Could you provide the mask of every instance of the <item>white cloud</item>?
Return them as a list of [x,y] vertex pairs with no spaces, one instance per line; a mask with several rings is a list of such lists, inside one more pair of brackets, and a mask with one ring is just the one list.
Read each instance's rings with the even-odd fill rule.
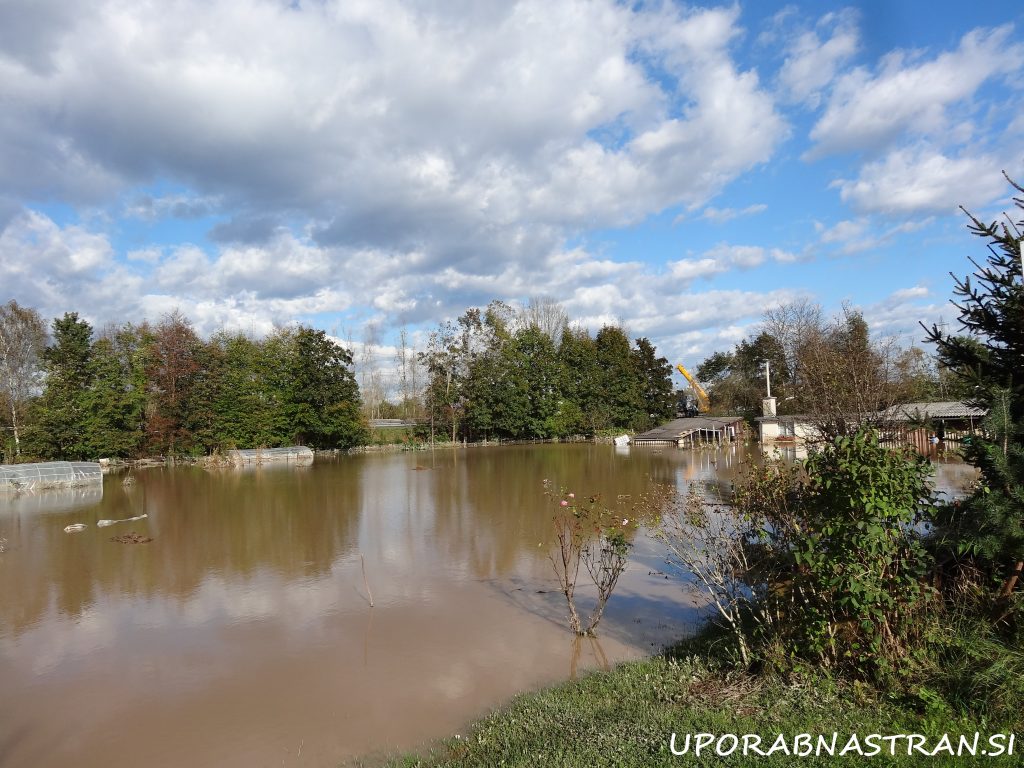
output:
[[[18,3],[19,40],[0,28],[0,146],[18,147],[0,162],[0,201],[14,199],[29,208],[42,199],[134,220],[130,226],[96,220],[91,246],[84,231],[49,223],[69,263],[35,245],[24,251],[25,216],[8,221],[0,278],[19,298],[50,315],[74,308],[94,319],[142,319],[179,307],[204,333],[222,326],[265,332],[275,323],[319,315],[354,323],[382,315],[387,323],[429,323],[497,297],[511,299],[543,292],[561,297],[582,317],[634,315],[640,286],[660,292],[665,277],[656,269],[565,248],[565,243],[588,227],[633,224],[669,207],[701,208],[738,176],[770,160],[789,130],[755,71],[738,66],[732,52],[742,33],[738,8],[682,9],[673,4],[629,6],[613,0],[454,4],[394,0],[288,3],[259,0],[184,0],[169,4],[87,0],[30,9]],[[122,231],[163,224],[167,219],[216,220],[205,242],[137,243]],[[9,261],[42,250],[39,263],[55,263],[54,270],[22,270]],[[117,264],[110,242],[130,241]],[[67,276],[76,263],[81,280]]]
[[[649,336],[667,354],[710,352],[723,340],[721,324],[734,329],[755,322],[766,307],[797,297],[791,290],[687,292],[694,273],[682,265],[669,272],[635,261],[613,261],[581,249],[552,249],[543,259],[503,263],[500,270],[486,273],[450,266],[427,273],[401,268],[422,258],[419,253],[400,254],[317,245],[285,233],[265,245],[221,245],[208,250],[192,245],[138,252],[125,265],[112,260],[107,237],[75,227],[62,228],[41,214],[24,212],[0,233],[0,283],[48,318],[75,309],[98,328],[108,321],[154,320],[177,308],[193,321],[201,335],[228,328],[261,335],[301,318],[332,329],[332,334],[360,342],[364,322],[373,321],[385,332],[389,323],[432,323],[497,298],[511,301],[542,293],[560,301],[576,322],[595,330],[605,323],[624,322],[633,334]],[[772,261],[785,261],[793,257],[781,249],[720,244],[703,255],[718,270],[747,269]],[[386,368],[394,347],[383,341],[374,345],[379,367]],[[78,266],[84,262],[93,265],[84,273]],[[94,254],[107,254],[98,263]]]
[[917,298],[921,298],[929,295],[930,291],[925,287],[921,285],[916,285],[910,288],[898,289],[891,294],[891,297],[896,300],[903,300]]
[[815,157],[830,153],[860,150],[878,151],[904,134],[921,135],[941,134],[948,126],[950,108],[972,97],[980,86],[993,77],[1018,72],[1024,62],[1024,46],[1013,41],[1013,26],[1007,25],[994,29],[976,29],[964,35],[955,51],[942,53],[930,60],[922,61],[910,53],[894,52],[885,57],[875,74],[861,67],[839,77],[831,92],[825,112],[811,130],[810,137],[816,144],[808,156]]
[[729,208],[721,209],[709,206],[701,213],[701,218],[711,221],[717,224],[725,223],[734,219],[753,215],[764,212],[769,207],[765,204],[754,204],[741,209]]
[[937,321],[948,304],[944,306],[933,302],[922,303],[931,293],[922,286],[918,285],[908,289],[898,289],[880,301],[864,308],[864,316],[870,327],[874,336],[894,338],[903,345],[917,344],[923,340],[924,331],[920,325],[921,321],[927,324]]
[[[859,47],[855,13],[848,9],[840,12],[827,14],[817,23],[817,29],[803,32],[790,43],[785,60],[778,74],[779,86],[790,100],[798,102],[807,102],[812,106],[817,106],[820,94],[834,79],[839,69],[854,56]],[[818,33],[828,30],[828,36],[824,41]]]
[[[861,149],[872,151],[864,168],[832,171],[839,197],[853,209],[819,231],[821,245],[847,254],[879,246],[953,203],[987,200],[1004,186],[995,163],[1008,155],[990,140],[992,101],[978,98],[979,85],[1019,69],[1022,54],[1005,28],[968,33],[955,50],[935,55],[896,53],[874,68],[842,72],[858,49],[857,30],[849,13],[824,16],[812,30],[777,38],[786,61],[766,88],[763,72],[736,61],[744,39],[739,7],[684,8],[678,4],[581,0],[450,4],[409,0],[291,3],[274,0],[188,0],[167,4],[96,0],[69,3],[18,1],[0,8],[0,146],[8,147],[0,163],[0,285],[50,316],[72,308],[96,320],[141,319],[180,307],[204,334],[222,326],[266,333],[277,323],[311,319],[321,325],[430,324],[491,300],[550,294],[589,327],[619,321],[687,355],[737,337],[769,304],[799,295],[793,289],[691,293],[695,279],[800,259],[808,253],[791,234],[802,222],[761,221],[793,251],[782,250],[767,234],[745,246],[693,244],[692,256],[665,265],[587,250],[587,230],[639,225],[664,210],[719,224],[764,212],[770,199],[773,211],[798,210],[821,189],[791,193],[788,169],[773,163],[790,130],[774,102],[784,91],[795,114],[823,99],[825,106],[812,135],[819,153]],[[738,178],[771,177],[768,195],[752,183],[737,200],[723,194]],[[60,225],[40,212],[52,202],[78,212],[78,226]],[[206,239],[195,233],[212,220]],[[977,140],[971,153],[956,147]]]
[[855,219],[843,220],[829,227],[817,221],[815,227],[819,235],[819,243],[838,247],[841,254],[849,255],[881,247],[887,245],[899,235],[917,231],[932,223],[932,218],[909,220],[894,225],[868,217],[862,217]]
[[[675,204],[699,205],[744,170],[769,158],[786,130],[754,72],[737,70],[728,48],[737,33],[738,11],[716,9],[683,14],[670,7],[632,10],[614,2],[524,0],[475,10],[405,2],[285,4],[239,0],[190,1],[158,6],[97,0],[66,7],[60,17],[69,34],[38,33],[35,58],[54,62],[46,71],[30,68],[20,57],[0,55],[0,97],[17,120],[0,121],[0,140],[23,149],[18,162],[0,171],[0,184],[29,197],[56,190],[67,199],[102,202],[117,188],[166,177],[192,188],[191,194],[139,199],[128,208],[135,215],[198,216],[220,206],[251,216],[305,216],[326,224],[325,238],[405,246],[439,224],[478,239],[486,229],[531,220],[569,227],[600,218],[627,222]],[[657,62],[672,74],[662,82],[648,78],[644,62]]]
[[1005,192],[1005,181],[1000,172],[1006,166],[999,158],[988,154],[973,155],[966,153],[951,157],[928,145],[923,144],[913,147],[894,150],[881,159],[864,165],[856,179],[840,179],[832,184],[840,189],[840,197],[859,211],[892,215],[939,214],[955,214],[958,205],[977,207],[991,202]]
[[709,277],[739,269],[743,270],[758,267],[769,259],[781,262],[794,262],[798,256],[780,249],[769,249],[759,246],[751,246],[719,244],[697,258],[685,259],[667,263],[672,277],[686,284],[699,277]]

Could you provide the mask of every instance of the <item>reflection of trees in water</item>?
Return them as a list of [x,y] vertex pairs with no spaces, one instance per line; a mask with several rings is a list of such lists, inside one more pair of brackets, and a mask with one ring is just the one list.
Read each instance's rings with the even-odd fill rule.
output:
[[609,445],[538,445],[472,449],[442,454],[442,470],[431,473],[436,519],[436,540],[444,547],[447,560],[464,563],[474,576],[481,579],[512,575],[517,569],[531,568],[546,577],[551,575],[547,548],[553,538],[552,511],[543,494],[543,479],[585,497],[598,493],[609,508],[621,510],[623,517],[635,517],[637,507],[654,484],[671,485],[686,482],[687,477],[712,479],[720,475],[728,486],[735,474],[737,452],[681,451],[671,446],[662,450],[640,449],[626,455],[617,454]]
[[[193,595],[207,578],[246,579],[268,569],[290,580],[325,574],[339,556],[355,547],[363,499],[357,462],[341,463],[323,468],[277,469],[244,473],[203,471],[195,468],[159,469],[138,473],[138,482],[125,490],[116,478],[109,478],[101,505],[60,514],[17,518],[19,527],[9,538],[16,546],[4,555],[4,578],[0,580],[0,623],[18,632],[38,621],[51,607],[61,615],[79,617],[102,597],[125,595],[148,598],[171,596],[183,600]],[[154,538],[150,544],[130,545],[109,542],[110,536],[134,530]],[[105,528],[95,528],[96,520],[125,518],[147,512],[149,519]],[[69,522],[88,522],[87,531],[70,535],[62,530]]]
[[[552,512],[543,494],[542,479],[585,495],[600,493],[607,504],[633,519],[635,503],[656,483],[680,487],[694,480],[717,480],[726,490],[736,476],[743,453],[730,447],[724,451],[635,448],[623,456],[606,444],[512,446],[377,456],[347,456],[309,468],[277,467],[245,472],[229,470],[208,472],[195,468],[154,469],[140,472],[134,485],[124,489],[118,477],[108,477],[102,501],[69,511],[0,518],[0,534],[8,539],[0,585],[0,624],[18,632],[52,611],[77,618],[98,601],[122,595],[144,598],[174,597],[184,603],[209,579],[250,580],[267,571],[291,581],[326,574],[339,558],[364,551],[369,579],[379,597],[400,589],[411,595],[419,587],[464,573],[478,579],[520,576],[535,582],[554,578],[547,556],[553,537]],[[128,545],[109,542],[110,536],[133,531],[155,538],[150,544]],[[96,520],[125,518],[148,512],[149,519],[96,530]],[[86,532],[69,535],[62,528],[73,521],[90,523]],[[362,584],[355,564],[352,583]]]

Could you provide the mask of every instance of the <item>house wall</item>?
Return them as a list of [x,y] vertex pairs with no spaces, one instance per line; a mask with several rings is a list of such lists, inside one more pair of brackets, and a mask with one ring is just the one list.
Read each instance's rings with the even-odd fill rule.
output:
[[760,439],[762,443],[780,440],[786,441],[803,442],[813,438],[816,433],[816,429],[811,423],[798,421],[783,424],[778,421],[760,421],[759,426]]
[[761,421],[759,424],[761,442],[773,441],[779,437],[779,424],[775,421]]
[[809,423],[805,422],[795,422],[794,427],[795,437],[800,440],[806,440],[811,439],[816,436],[817,432],[816,427]]

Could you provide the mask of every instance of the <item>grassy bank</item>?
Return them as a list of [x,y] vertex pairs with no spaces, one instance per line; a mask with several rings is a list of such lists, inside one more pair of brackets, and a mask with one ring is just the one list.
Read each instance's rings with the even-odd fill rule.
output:
[[[403,757],[388,763],[389,768],[493,766],[662,766],[707,765],[755,766],[871,764],[880,765],[1017,765],[1024,750],[1024,740],[1014,745],[1013,756],[982,756],[990,734],[1009,733],[1022,722],[995,722],[965,713],[955,714],[945,707],[937,711],[920,698],[888,696],[862,685],[837,681],[813,672],[795,676],[751,675],[711,661],[708,654],[687,655],[685,651],[631,663],[520,698],[473,726],[467,733],[435,745],[429,754]],[[828,735],[838,733],[836,756],[825,754],[797,758],[778,750],[768,756],[740,755],[741,749],[728,756],[717,756],[713,746],[698,757],[670,753],[670,734],[676,733],[676,750],[683,748],[685,733],[755,734],[761,737],[760,751],[768,752],[779,733],[784,735],[791,751],[796,734]],[[865,755],[872,750],[863,738],[868,735],[922,734],[928,737],[927,750],[935,750],[943,733],[949,734],[955,751],[960,734],[972,736],[979,730],[978,756],[907,755],[907,739],[896,742],[897,755],[890,755],[890,742],[876,742],[883,752],[875,757],[838,756],[852,733],[858,735]]]

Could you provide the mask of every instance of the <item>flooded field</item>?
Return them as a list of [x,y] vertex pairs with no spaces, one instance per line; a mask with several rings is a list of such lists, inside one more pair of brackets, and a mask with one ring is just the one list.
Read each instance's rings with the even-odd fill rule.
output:
[[[210,472],[195,468],[145,469],[127,487],[113,474],[97,489],[0,499],[0,703],[0,766],[104,768],[111,765],[333,766],[349,758],[413,748],[454,732],[519,692],[570,677],[583,670],[647,654],[692,630],[705,611],[679,578],[665,578],[660,546],[639,531],[626,574],[611,601],[597,641],[574,642],[565,627],[563,603],[547,555],[552,537],[551,510],[542,494],[542,481],[620,501],[625,514],[652,481],[681,485],[695,479],[731,483],[743,459],[742,446],[709,453],[650,448],[621,451],[606,445],[549,445],[345,457],[308,466]],[[940,466],[940,483],[955,489],[969,473],[954,464]],[[142,516],[147,518],[98,528],[96,521]],[[81,533],[64,533],[75,522],[88,525]]]

